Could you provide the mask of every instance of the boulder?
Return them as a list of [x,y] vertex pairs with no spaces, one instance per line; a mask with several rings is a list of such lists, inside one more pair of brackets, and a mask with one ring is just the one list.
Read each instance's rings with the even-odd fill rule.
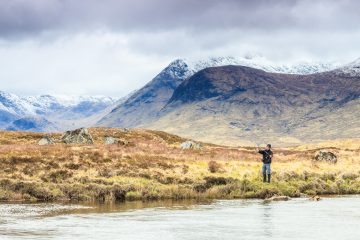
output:
[[280,201],[287,201],[291,199],[290,197],[286,196],[279,196],[275,195],[277,196],[273,196],[269,198],[267,198],[264,200],[265,202]]
[[54,144],[54,140],[49,136],[44,136],[43,138],[38,141],[38,145],[42,146],[43,145],[50,145]]
[[86,128],[79,128],[79,129],[68,131],[61,137],[61,141],[67,144],[93,144],[94,142],[92,137]]
[[118,140],[110,136],[105,136],[104,139],[104,144],[109,145],[114,144],[118,144],[119,142]]
[[333,153],[329,151],[320,150],[320,151],[316,153],[315,158],[316,161],[324,161],[332,163],[336,163],[337,161],[337,156]]
[[186,141],[182,143],[181,142],[180,148],[183,149],[198,149],[196,150],[202,149],[202,145],[198,143],[196,143],[192,141]]
[[318,201],[322,199],[317,195],[310,197],[309,200],[316,201]]
[[119,139],[118,141],[118,145],[128,145],[129,143],[129,141],[123,139]]
[[115,144],[120,145],[127,145],[130,143],[126,140],[122,139],[117,139],[113,137],[109,136],[105,136],[104,140],[104,144],[109,145]]

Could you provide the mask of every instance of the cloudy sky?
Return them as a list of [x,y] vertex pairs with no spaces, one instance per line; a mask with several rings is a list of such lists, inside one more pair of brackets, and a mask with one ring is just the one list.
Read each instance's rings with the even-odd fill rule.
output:
[[211,56],[231,56],[260,55],[276,63],[294,63],[300,61],[349,62],[360,57],[360,1],[353,0],[190,0],[7,0],[0,0],[0,90],[7,91],[23,95],[50,94],[75,94],[122,96],[147,82],[172,60],[178,57],[196,59]]

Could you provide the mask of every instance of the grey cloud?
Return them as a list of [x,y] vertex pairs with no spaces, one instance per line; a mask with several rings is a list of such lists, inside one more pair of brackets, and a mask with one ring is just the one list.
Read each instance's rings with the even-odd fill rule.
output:
[[117,0],[38,0],[34,1],[22,0],[0,0],[0,37],[23,36],[50,31],[83,31],[103,28],[121,32],[138,31],[159,31],[179,29],[191,31],[207,31],[217,29],[256,29],[269,31],[298,28],[303,29],[353,29],[358,28],[360,17],[357,11],[360,6],[359,1],[341,0],[254,0]]

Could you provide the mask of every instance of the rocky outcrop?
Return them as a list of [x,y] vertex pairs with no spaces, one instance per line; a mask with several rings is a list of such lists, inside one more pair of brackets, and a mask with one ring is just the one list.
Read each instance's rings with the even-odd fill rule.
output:
[[316,161],[323,161],[332,163],[336,163],[337,161],[337,156],[333,153],[329,151],[320,150],[320,151],[316,153],[315,158]]
[[61,137],[61,141],[67,144],[93,144],[94,142],[92,137],[87,128],[80,128],[72,131],[68,131]]
[[53,139],[49,136],[44,136],[43,138],[38,141],[38,145],[42,146],[45,145],[51,145],[55,143]]
[[118,145],[127,145],[130,143],[126,140],[122,139],[117,139],[111,136],[105,136],[104,139],[104,144],[107,145],[117,144]]
[[198,150],[202,149],[202,145],[198,143],[191,141],[186,141],[182,143],[181,142],[180,148],[183,149],[194,149]]
[[104,143],[105,145],[118,144],[119,141],[116,139],[110,136],[105,136],[104,139]]
[[267,198],[264,200],[265,202],[280,201],[287,201],[291,199],[290,197],[286,196],[279,196],[275,195],[277,196],[273,196],[269,198]]
[[310,197],[309,200],[314,201],[319,201],[322,199],[317,195]]

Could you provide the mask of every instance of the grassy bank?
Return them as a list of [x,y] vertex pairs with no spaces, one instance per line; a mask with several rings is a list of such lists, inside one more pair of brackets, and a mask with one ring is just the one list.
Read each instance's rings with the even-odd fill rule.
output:
[[[37,133],[0,132],[0,201],[33,201],[40,200],[51,201],[60,200],[105,201],[208,198],[266,198],[276,194],[297,197],[303,194],[311,195],[320,194],[360,194],[360,139],[347,140],[349,144],[339,141],[293,148],[276,148],[273,167],[272,184],[261,183],[260,166],[261,168],[260,156],[250,148],[231,148],[205,144],[203,150],[181,150],[178,145],[186,139],[161,132],[140,129],[127,131],[120,129],[95,128],[90,130],[96,144],[87,146],[58,144],[47,146],[37,146],[37,141],[44,135]],[[338,163],[314,162],[313,157],[319,146],[328,148],[338,156]],[[129,142],[125,145],[103,145],[103,138],[106,134]]]

